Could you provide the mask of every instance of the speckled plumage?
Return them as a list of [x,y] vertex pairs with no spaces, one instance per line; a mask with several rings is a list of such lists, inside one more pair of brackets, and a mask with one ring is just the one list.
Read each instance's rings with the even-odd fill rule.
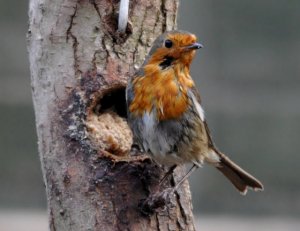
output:
[[200,48],[200,44],[196,43],[197,37],[189,32],[181,31],[171,31],[163,34],[156,39],[144,63],[134,76],[130,79],[126,91],[128,114],[128,122],[133,132],[135,141],[159,163],[169,165],[179,165],[190,161],[198,166],[205,162],[212,164],[220,170],[234,184],[237,189],[243,193],[247,192],[247,187],[258,189],[262,189],[263,187],[260,182],[232,162],[222,153],[217,150],[212,141],[204,116],[199,95],[193,80],[190,75],[190,65],[194,57],[196,50]]

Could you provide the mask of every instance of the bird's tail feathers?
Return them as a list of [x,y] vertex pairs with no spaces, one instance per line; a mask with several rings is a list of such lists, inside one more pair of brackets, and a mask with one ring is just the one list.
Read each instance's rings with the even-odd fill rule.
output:
[[255,191],[262,191],[263,187],[262,183],[250,174],[244,170],[232,161],[224,154],[217,150],[214,151],[219,155],[219,162],[216,166],[217,169],[230,180],[233,185],[239,190],[241,194],[245,195],[247,192],[248,188],[252,189]]

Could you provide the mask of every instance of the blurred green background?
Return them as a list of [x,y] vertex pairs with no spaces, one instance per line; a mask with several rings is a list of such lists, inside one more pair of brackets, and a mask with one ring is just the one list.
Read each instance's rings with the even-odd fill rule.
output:
[[[181,1],[178,19],[178,28],[194,32],[204,46],[198,53],[192,67],[192,76],[196,81],[201,94],[208,121],[215,141],[219,148],[239,164],[260,179],[265,184],[265,191],[261,193],[249,192],[246,197],[241,196],[215,169],[207,166],[197,171],[191,178],[194,209],[196,213],[220,215],[224,214],[239,215],[300,217],[300,155],[298,149],[300,133],[300,0],[261,1],[257,0],[236,1],[232,0],[201,0],[199,1]],[[26,48],[27,12],[28,1],[0,1],[0,49],[1,53],[0,60],[1,79],[0,88],[0,210],[23,209],[46,209],[46,202],[37,149],[37,142],[31,97],[29,65]]]

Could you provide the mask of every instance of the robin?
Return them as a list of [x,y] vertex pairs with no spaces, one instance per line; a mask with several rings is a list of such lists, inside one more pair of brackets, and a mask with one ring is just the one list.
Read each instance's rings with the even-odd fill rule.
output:
[[165,165],[171,166],[169,173],[173,171],[177,165],[188,163],[193,163],[193,166],[185,176],[175,187],[177,187],[196,169],[204,163],[207,163],[215,167],[225,175],[242,194],[246,194],[248,188],[255,190],[263,190],[263,186],[261,182],[245,171],[231,160],[224,154],[218,150],[212,140],[201,103],[200,96],[190,75],[190,66],[197,50],[203,47],[197,40],[196,36],[188,32],[182,31],[169,31],[159,36],[155,41],[150,51],[143,64],[133,77],[129,80],[126,91],[126,95],[128,114],[128,121],[134,135],[134,140],[146,152],[150,154],[157,163]]

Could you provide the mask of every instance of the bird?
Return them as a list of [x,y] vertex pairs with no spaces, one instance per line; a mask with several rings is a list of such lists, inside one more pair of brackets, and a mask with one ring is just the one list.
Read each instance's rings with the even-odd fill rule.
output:
[[263,184],[253,176],[236,164],[217,148],[212,139],[206,120],[199,93],[193,80],[190,74],[190,67],[197,50],[203,47],[202,44],[198,43],[195,35],[189,32],[180,30],[173,30],[161,34],[154,42],[150,50],[143,63],[133,76],[129,78],[126,89],[126,99],[128,123],[132,131],[135,143],[144,151],[149,154],[156,163],[166,166],[171,166],[168,174],[172,173],[176,166],[188,163],[192,163],[192,167],[175,187],[177,188],[196,169],[200,167],[205,163],[213,166],[229,179],[229,180],[241,194],[246,195],[248,188],[257,191],[263,190]]

